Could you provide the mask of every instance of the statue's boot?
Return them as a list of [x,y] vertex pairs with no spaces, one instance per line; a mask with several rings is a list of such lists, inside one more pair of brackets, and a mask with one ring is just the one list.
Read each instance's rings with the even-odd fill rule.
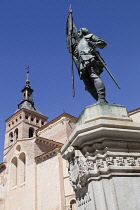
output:
[[100,103],[107,103],[106,99],[105,98],[105,88],[104,84],[101,79],[99,75],[96,74],[93,68],[94,67],[91,67],[89,73],[90,73],[90,77],[93,82],[94,82],[94,86],[95,86],[97,92],[98,98],[97,102]]
[[93,79],[92,81],[90,77],[86,77],[88,78],[84,78],[83,81],[85,85],[85,90],[88,91],[95,100],[98,101],[98,95],[95,87],[94,84]]

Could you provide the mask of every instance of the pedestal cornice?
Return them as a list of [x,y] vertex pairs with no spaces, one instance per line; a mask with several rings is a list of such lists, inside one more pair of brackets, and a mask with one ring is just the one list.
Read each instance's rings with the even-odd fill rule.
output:
[[109,178],[113,176],[130,176],[135,174],[135,176],[140,176],[140,123],[134,123],[131,118],[130,118],[126,109],[124,106],[108,104],[96,104],[86,108],[81,114],[78,118],[76,128],[72,134],[69,139],[61,149],[62,153],[62,157],[67,160],[68,170],[69,170],[70,178],[71,183],[75,190],[80,189],[92,180],[98,180],[102,178]]

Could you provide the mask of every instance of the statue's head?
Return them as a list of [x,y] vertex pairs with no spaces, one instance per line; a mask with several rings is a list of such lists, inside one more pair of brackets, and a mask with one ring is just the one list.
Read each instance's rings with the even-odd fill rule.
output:
[[89,34],[89,33],[88,29],[84,28],[80,28],[78,32],[79,37],[85,36],[85,35]]

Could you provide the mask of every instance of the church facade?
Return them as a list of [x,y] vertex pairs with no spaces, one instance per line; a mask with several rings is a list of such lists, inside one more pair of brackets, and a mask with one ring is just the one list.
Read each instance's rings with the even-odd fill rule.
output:
[[76,118],[70,114],[64,113],[48,123],[47,117],[37,110],[32,99],[33,90],[30,86],[30,82],[27,74],[26,84],[22,90],[22,99],[18,106],[18,108],[16,112],[6,120],[6,128],[3,163],[0,163],[0,210],[72,210],[76,209],[75,198],[74,192],[69,182],[69,178],[66,166],[65,160],[62,159],[60,149],[67,140],[74,129],[76,122]]

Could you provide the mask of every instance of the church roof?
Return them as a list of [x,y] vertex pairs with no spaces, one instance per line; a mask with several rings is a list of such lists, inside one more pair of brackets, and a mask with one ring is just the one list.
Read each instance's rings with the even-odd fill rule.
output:
[[27,100],[25,100],[19,104],[18,105],[18,110],[17,108],[16,112],[23,108],[33,111],[39,114],[44,115],[32,104],[31,103],[31,102]]
[[69,114],[64,112],[65,113],[63,113],[57,117],[50,121],[46,124],[39,128],[38,131],[40,131],[47,127],[51,124],[56,122],[62,118],[63,117],[71,118],[72,120],[76,121],[77,118]]
[[36,163],[39,163],[43,161],[51,158],[57,155],[58,152],[60,152],[60,148],[55,148],[51,150],[40,155],[36,157],[35,158]]
[[140,108],[138,108],[133,110],[132,110],[128,112],[130,116],[131,115],[132,115],[136,113],[140,112]]
[[40,142],[50,145],[54,146],[52,145],[55,145],[56,147],[60,147],[60,148],[64,145],[62,143],[49,139],[47,139],[42,137],[38,137],[37,136],[36,141]]
[[42,162],[43,161],[53,157],[54,156],[59,152],[60,152],[60,150],[63,145],[62,143],[54,141],[54,140],[47,139],[42,137],[37,137],[35,142],[37,142],[45,144],[47,146],[47,150],[43,153],[42,154],[35,157],[35,161],[38,163]]

